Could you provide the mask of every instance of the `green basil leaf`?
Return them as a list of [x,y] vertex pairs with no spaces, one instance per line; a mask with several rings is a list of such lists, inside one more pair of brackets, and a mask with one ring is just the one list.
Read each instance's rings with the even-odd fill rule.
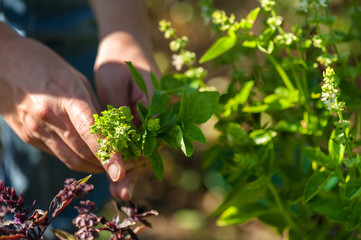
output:
[[152,135],[149,131],[145,131],[144,135],[143,136],[143,141],[142,145],[143,155],[145,157],[149,156],[154,150],[156,146],[157,140],[156,136]]
[[313,201],[310,205],[313,210],[318,213],[324,216],[330,220],[334,222],[341,223],[345,223],[347,220],[349,216],[349,212],[345,209],[345,205],[340,200],[336,199],[322,199],[324,200],[319,200]]
[[139,100],[137,103],[137,110],[140,116],[142,122],[145,122],[146,117],[148,114],[148,110]]
[[126,63],[128,66],[129,70],[130,70],[133,77],[136,83],[139,88],[146,96],[149,102],[149,97],[146,85],[144,80],[142,76],[137,69],[133,66],[131,62],[126,62]]
[[210,91],[208,92],[194,92],[188,95],[186,92],[183,92],[181,100],[181,103],[178,118],[178,122],[181,122],[185,124],[189,123],[200,124],[205,122],[211,117],[214,112],[218,102],[219,97],[219,93]]
[[237,40],[237,39],[236,35],[231,34],[231,35],[221,37],[211,46],[201,58],[199,62],[202,63],[209,61],[223,54],[229,50],[236,44]]
[[339,128],[335,128],[330,137],[328,145],[329,149],[329,153],[337,162],[341,163],[343,159],[345,151],[345,147],[344,138],[345,140],[346,136],[344,136],[344,130]]
[[361,192],[361,179],[352,179],[352,178],[346,183],[345,194],[345,195],[348,200],[351,200],[359,196],[360,196]]
[[244,205],[236,206],[231,206],[226,209],[221,215],[217,221],[217,225],[220,226],[227,226],[237,224],[241,224],[246,222],[249,220],[259,216],[260,215],[267,213],[269,211],[269,207],[257,202],[253,202],[255,203],[249,203]]
[[329,156],[322,152],[320,148],[307,147],[303,149],[303,153],[305,154],[307,158],[313,162],[315,162],[320,165],[326,167],[332,168],[335,167],[335,163]]
[[304,193],[304,203],[306,203],[311,200],[314,196],[318,194],[323,187],[328,181],[331,176],[326,172],[315,172],[309,179],[306,185],[306,187]]
[[240,27],[245,30],[250,30],[252,27],[257,17],[260,10],[260,9],[261,8],[257,7],[248,14],[247,17],[240,22]]
[[154,74],[152,70],[150,74],[152,82],[155,89],[160,89],[160,82],[156,76]]
[[225,105],[224,106],[224,110],[225,108],[223,115],[226,117],[230,116],[232,113],[237,112],[238,109],[240,105],[244,104],[247,100],[250,94],[255,82],[253,81],[248,81],[244,83],[240,92],[233,97],[229,99]]
[[187,137],[193,141],[197,141],[206,144],[206,139],[201,129],[197,126],[193,124],[189,124],[184,126],[183,134],[187,136]]
[[159,118],[159,122],[162,130],[164,132],[169,132],[175,125],[178,117],[179,107],[180,104],[179,103],[175,103],[175,104],[168,105],[167,109],[163,112],[158,115],[157,118]]
[[166,111],[169,100],[169,96],[165,92],[155,89],[154,92],[151,102],[150,106],[149,107],[148,116],[152,117],[153,116],[162,112]]
[[161,134],[157,136],[159,137],[158,138],[163,142],[169,146],[176,149],[180,147],[176,139],[168,134]]
[[158,150],[155,150],[149,157],[150,165],[155,175],[158,179],[159,181],[163,181],[162,180],[164,176],[164,165],[163,160]]

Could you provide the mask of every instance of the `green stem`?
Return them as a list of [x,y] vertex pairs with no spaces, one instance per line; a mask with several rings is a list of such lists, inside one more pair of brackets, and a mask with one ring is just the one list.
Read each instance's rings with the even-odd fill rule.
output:
[[303,233],[296,223],[293,220],[291,216],[287,210],[285,209],[278,193],[274,186],[270,181],[268,184],[268,187],[272,194],[275,200],[277,206],[279,210],[283,215],[291,228],[296,232],[301,235],[303,234]]
[[286,87],[288,88],[290,92],[292,92],[296,89],[295,88],[289,78],[287,74],[282,67],[272,55],[268,54],[267,53],[267,57],[274,66],[277,71],[279,74]]
[[[313,113],[312,109],[310,107],[307,103],[308,96],[305,93],[307,85],[303,84],[302,83],[295,69],[293,64],[290,64],[291,73],[297,87],[300,92],[301,96],[301,101],[300,101],[304,106],[307,112],[312,113]],[[270,55],[268,55],[269,60],[271,61],[280,75],[284,83],[290,91],[294,91],[294,87],[291,81],[286,73],[280,64]],[[292,62],[293,61],[293,57],[289,47],[286,46],[285,48],[290,61]],[[281,35],[285,36],[285,33],[282,27],[278,26],[277,29]],[[273,17],[277,17],[276,11],[272,10],[271,13]]]
[[[352,156],[352,150],[349,142],[348,135],[346,131],[346,129],[344,126],[343,129],[345,137],[345,143],[348,156],[350,159]],[[336,97],[335,101],[337,108],[337,112],[341,123],[344,123],[343,114],[342,116],[342,111],[339,105],[338,99]]]
[[355,139],[359,139],[360,135],[360,110],[358,109],[356,110],[355,111],[355,122],[356,132],[355,130],[356,134]]

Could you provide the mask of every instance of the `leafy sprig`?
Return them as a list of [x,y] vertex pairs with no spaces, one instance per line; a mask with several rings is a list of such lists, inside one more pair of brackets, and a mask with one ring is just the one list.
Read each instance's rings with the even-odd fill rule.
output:
[[[131,113],[129,107],[123,106],[116,108],[109,106],[107,110],[103,111],[101,116],[94,114],[95,121],[90,133],[97,134],[101,133],[104,137],[98,139],[99,146],[97,154],[104,164],[115,152],[120,154],[124,160],[135,159],[139,157],[145,157],[149,158],[150,165],[158,179],[162,180],[164,173],[164,166],[162,158],[159,152],[159,148],[164,144],[174,148],[180,148],[186,156],[192,156],[194,149],[193,142],[197,141],[202,143],[206,142],[204,135],[198,125],[207,121],[212,115],[215,110],[218,100],[219,94],[214,91],[208,91],[200,89],[191,88],[187,90],[184,83],[190,79],[189,76],[181,75],[165,75],[160,81],[152,74],[151,76],[154,87],[153,96],[148,107],[138,101],[137,109],[141,120],[141,125],[137,128],[132,122],[134,117]],[[149,97],[144,79],[131,63],[126,62],[140,90]],[[174,92],[175,88],[170,88],[167,84],[171,81],[178,82],[180,89]],[[180,95],[180,101],[170,101],[171,95]]]

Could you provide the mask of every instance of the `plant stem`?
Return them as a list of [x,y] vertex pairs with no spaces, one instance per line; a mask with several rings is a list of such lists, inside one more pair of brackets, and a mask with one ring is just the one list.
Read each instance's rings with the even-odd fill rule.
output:
[[277,206],[279,210],[283,215],[291,228],[296,232],[301,235],[303,234],[302,232],[297,225],[293,220],[289,213],[284,207],[279,195],[273,184],[270,181],[268,184],[268,187],[272,194],[275,200]]
[[288,76],[282,67],[276,60],[272,55],[268,54],[267,53],[267,57],[271,62],[274,66],[281,77],[282,80],[287,88],[292,92],[296,89],[294,87]]

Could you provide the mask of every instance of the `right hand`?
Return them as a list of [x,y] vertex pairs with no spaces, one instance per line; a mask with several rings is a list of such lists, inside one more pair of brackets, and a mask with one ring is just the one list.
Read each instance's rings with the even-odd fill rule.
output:
[[106,170],[113,181],[118,181],[123,178],[125,171],[124,165],[119,155],[114,155],[104,167],[97,158],[95,153],[98,147],[97,136],[90,133],[90,128],[93,123],[93,114],[100,110],[99,104],[96,99],[86,78],[50,49],[34,40],[20,37],[0,23],[0,80],[0,112],[5,120],[23,141],[47,152],[55,155],[71,169],[79,171],[98,173]]

